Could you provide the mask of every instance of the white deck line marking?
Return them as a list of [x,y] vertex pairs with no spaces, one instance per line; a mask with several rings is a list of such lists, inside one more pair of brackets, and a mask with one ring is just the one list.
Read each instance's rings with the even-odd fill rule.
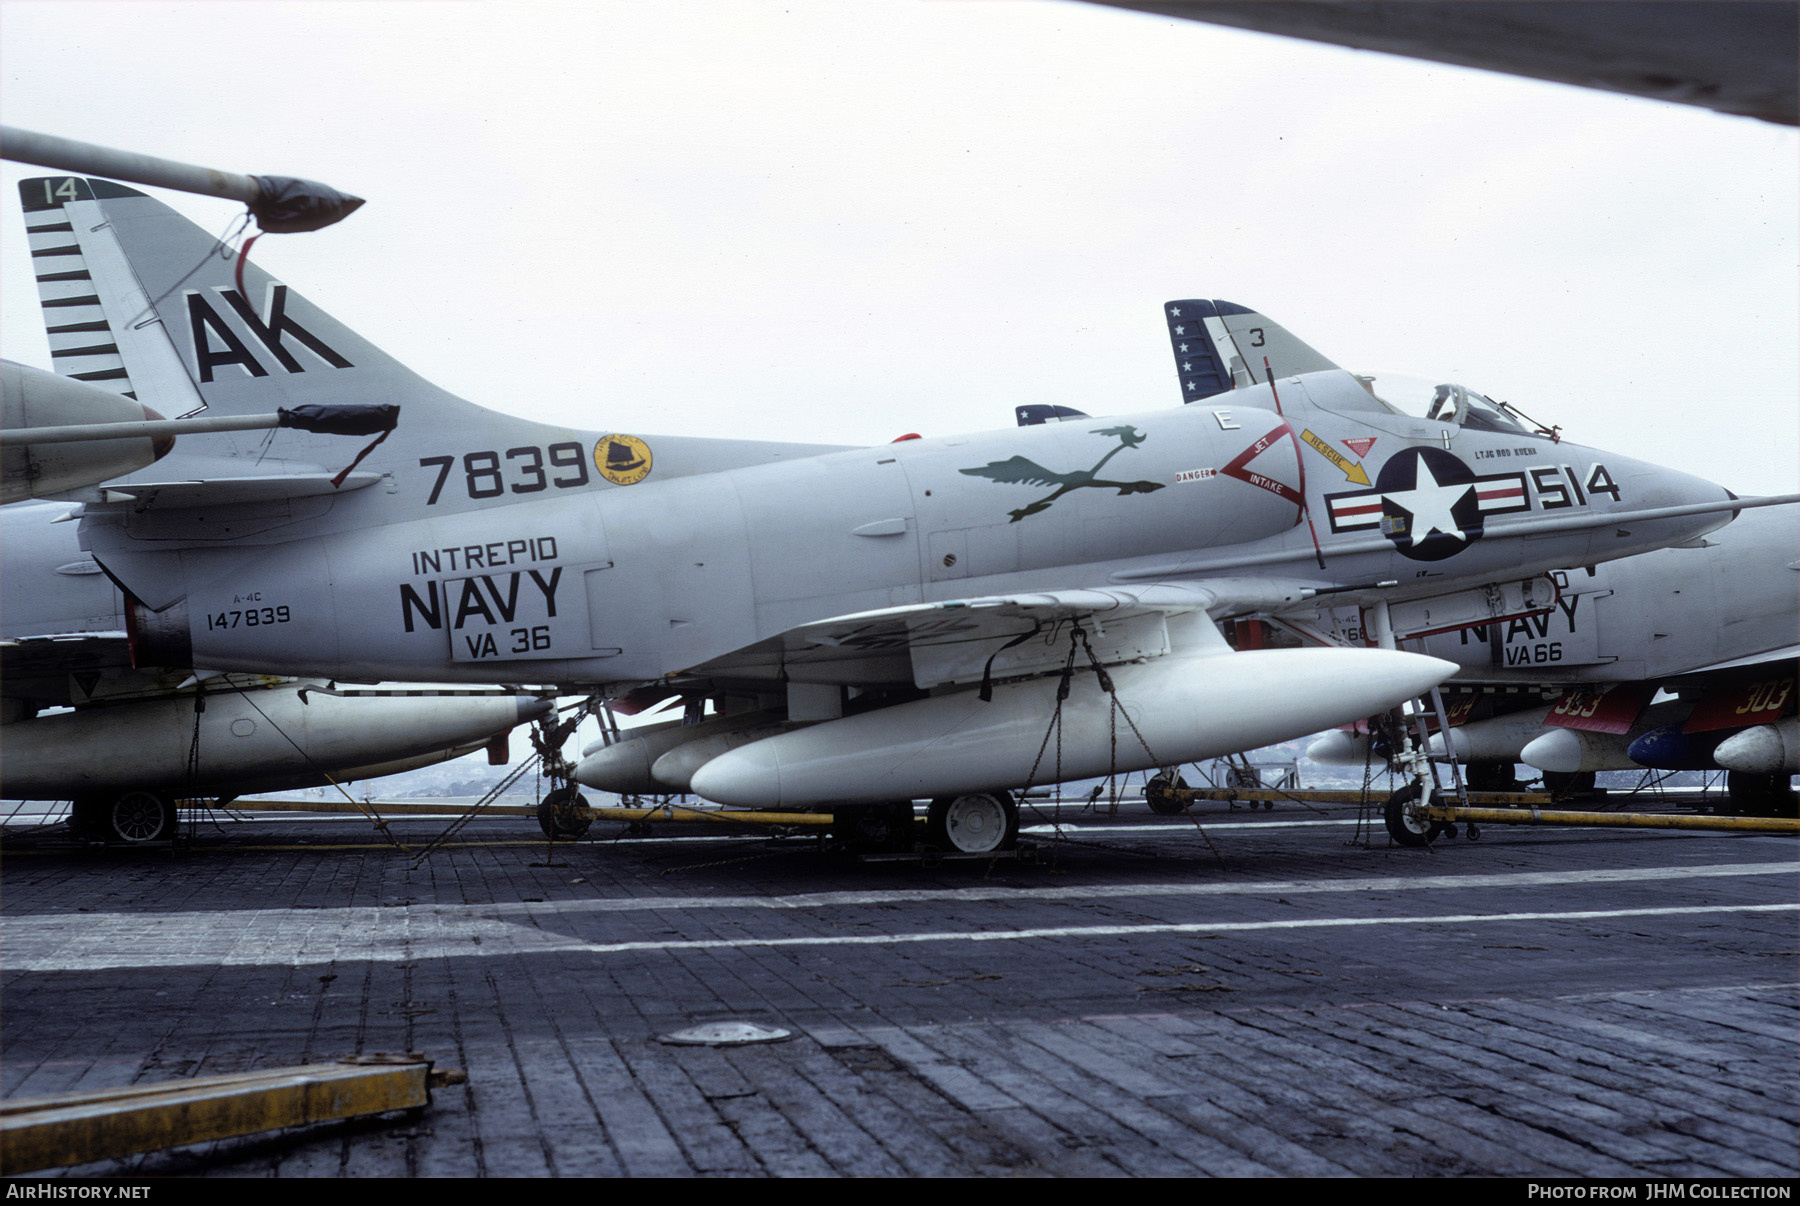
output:
[[920,893],[835,893],[788,900],[747,898],[563,902],[555,904],[377,906],[322,910],[243,910],[170,914],[120,913],[8,917],[0,931],[0,967],[6,974],[140,967],[300,964],[582,951],[598,953],[756,947],[862,945],[904,942],[984,941],[1193,932],[1202,933],[1398,924],[1447,924],[1517,920],[1584,920],[1800,910],[1800,904],[1732,904],[1605,910],[1219,922],[1181,922],[790,937],[596,943],[555,932],[556,919],[567,913],[734,907],[807,908],[931,899],[976,902],[1186,895],[1319,892],[1366,892],[1421,887],[1539,886],[1796,873],[1792,863],[1724,867],[1548,874],[1431,877],[1427,880],[1374,879],[1320,884],[1277,882],[1241,885],[1145,886],[1095,890],[1071,889],[1042,891],[994,889]]
[[[1800,912],[1800,903],[1783,903],[1547,912],[1355,918],[1290,919],[1274,921],[1166,923],[1051,927],[1009,930],[938,931],[910,934],[828,935],[780,938],[696,939],[592,943],[527,927],[492,921],[442,927],[372,924],[341,934],[320,933],[322,927],[306,926],[291,938],[304,941],[298,950],[280,934],[236,933],[226,935],[225,950],[197,950],[211,934],[151,923],[141,928],[125,956],[110,953],[88,955],[65,948],[30,957],[5,959],[8,974],[185,966],[305,966],[362,961],[393,963],[428,958],[515,956],[577,952],[602,954],[938,943],[1098,938],[1187,933],[1211,935],[1259,931],[1394,925],[1433,925],[1502,922],[1559,922],[1733,913]],[[153,950],[152,935],[163,938],[166,950]],[[369,909],[368,914],[398,911]]]
[[[1018,888],[982,885],[967,888],[815,893],[775,897],[680,897],[655,899],[569,901],[550,906],[560,912],[661,910],[671,908],[721,908],[799,909],[938,901],[1034,901],[1209,896],[1278,895],[1484,888],[1548,887],[1766,875],[1800,875],[1800,862],[1776,862],[1555,872],[1489,873],[1460,875],[1363,877],[1341,880],[1286,880],[1233,883],[1099,885],[1052,888]],[[490,907],[523,912],[545,908],[541,905],[503,905]]]
[[[544,916],[553,914],[726,909],[794,910],[929,902],[1105,900],[1109,899],[1384,892],[1418,890],[1554,887],[1785,874],[1800,877],[1800,862],[1773,862],[1574,871],[1363,877],[1335,880],[1282,880],[1235,883],[1140,884],[1021,888],[982,884],[963,888],[823,892],[770,896],[649,897],[542,902],[500,902],[478,905],[423,904],[383,910],[442,916],[452,912],[469,912],[478,916]],[[93,913],[8,917],[6,926],[48,922],[85,926],[135,919],[140,913]],[[224,926],[267,915],[266,909],[163,914],[172,925],[200,919]],[[364,909],[307,909],[305,916],[322,921]]]
[[1374,925],[1463,924],[1499,921],[1560,921],[1738,912],[1800,912],[1800,903],[1642,908],[1638,909],[1368,918],[1294,919],[1275,921],[1202,923],[1148,923],[1114,926],[1043,927],[1026,930],[942,932],[901,935],[824,936],[776,939],[686,940],[585,945],[577,948],[599,953],[768,947],[852,945],[954,941],[1001,941],[1040,938],[1080,938],[1166,933],[1222,933],[1280,929],[1335,928]]

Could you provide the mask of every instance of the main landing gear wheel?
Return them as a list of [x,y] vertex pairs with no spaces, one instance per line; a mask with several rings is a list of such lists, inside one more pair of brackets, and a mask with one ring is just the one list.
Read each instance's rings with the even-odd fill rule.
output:
[[88,796],[72,798],[67,823],[71,838],[80,842],[105,840],[105,816],[107,809],[107,801]]
[[546,837],[555,840],[573,840],[582,837],[591,826],[591,817],[587,815],[585,798],[572,787],[564,787],[548,792],[538,806],[537,816],[540,827]]
[[[1396,791],[1389,797],[1384,808],[1384,821],[1390,837],[1396,844],[1411,847],[1426,847],[1445,830],[1445,826],[1438,822],[1425,820],[1417,814],[1416,802],[1419,798],[1420,786],[1415,782]],[[1439,794],[1433,790],[1428,802],[1435,805],[1440,802]]]
[[1787,773],[1763,774],[1744,772],[1728,772],[1726,778],[1729,813],[1750,816],[1795,816],[1795,798],[1790,786],[1791,779]]
[[859,852],[911,852],[915,846],[915,820],[912,802],[908,800],[889,803],[840,805],[832,810],[832,833],[850,849]]
[[164,840],[171,835],[175,822],[175,810],[171,802],[154,793],[140,790],[125,793],[112,802],[106,813],[106,837],[133,845]]
[[1183,778],[1177,774],[1158,773],[1146,782],[1144,790],[1145,800],[1152,812],[1158,815],[1180,815],[1186,806],[1181,800],[1170,795],[1171,790],[1185,790],[1188,786]]
[[1495,761],[1476,761],[1464,765],[1465,779],[1470,790],[1484,792],[1514,792],[1520,789],[1515,773],[1515,764]]
[[1593,798],[1596,788],[1596,772],[1584,772],[1544,772],[1542,776],[1544,788],[1556,803]]
[[934,798],[930,804],[927,821],[928,834],[932,843],[944,850],[959,853],[982,854],[1009,848],[1016,842],[1018,829],[1018,810],[1009,794],[1003,791],[995,791]]

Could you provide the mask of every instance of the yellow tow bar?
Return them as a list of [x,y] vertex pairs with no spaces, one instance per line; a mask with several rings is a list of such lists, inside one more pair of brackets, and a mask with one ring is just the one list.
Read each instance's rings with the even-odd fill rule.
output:
[[687,821],[720,823],[740,825],[805,826],[828,827],[834,822],[830,813],[771,812],[742,810],[704,809],[674,805],[629,808],[623,807],[590,807],[573,814],[594,819],[631,822],[648,821]]
[[466,1074],[456,1070],[434,1071],[430,1060],[416,1054],[351,1057],[336,1064],[302,1066],[0,1102],[0,1175],[70,1166],[264,1131],[427,1106],[431,1088],[463,1083]]
[[[569,810],[568,815],[573,822],[583,819],[631,822],[676,820],[735,824],[826,827],[833,823],[831,814],[699,808],[672,804],[636,807],[591,807]],[[229,812],[300,811],[323,813],[363,813],[363,808],[345,800],[249,800],[231,804]],[[448,815],[472,812],[472,805],[462,803],[452,804],[378,800],[367,805],[390,817],[412,814]],[[536,805],[490,804],[480,810],[483,816],[536,816]]]
[[[1184,805],[1200,801],[1238,803],[1285,803],[1359,805],[1369,801],[1361,791],[1341,788],[1287,789],[1229,787],[1225,788],[1172,788],[1162,790],[1161,796]],[[1470,791],[1470,798],[1484,803],[1514,805],[1525,805],[1548,802],[1550,797],[1539,793]]]
[[1765,817],[1715,816],[1678,813],[1642,813],[1553,810],[1536,807],[1499,809],[1434,805],[1422,809],[1423,816],[1430,821],[1487,824],[1530,824],[1672,829],[1707,831],[1742,831],[1772,833],[1800,833],[1800,819]]

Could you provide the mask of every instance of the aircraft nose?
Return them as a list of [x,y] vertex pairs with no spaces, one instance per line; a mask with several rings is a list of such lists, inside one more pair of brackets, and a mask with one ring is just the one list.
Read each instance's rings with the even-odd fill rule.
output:
[[[1738,496],[1714,482],[1695,475],[1648,463],[1637,463],[1626,477],[1632,488],[1628,499],[1636,508],[1647,509],[1735,500]],[[1590,480],[1596,480],[1603,489],[1606,483],[1594,473]]]
[[1647,547],[1662,547],[1694,540],[1729,523],[1738,512],[1730,509],[1704,510],[1691,514],[1679,514],[1678,509],[1705,508],[1736,500],[1738,496],[1718,484],[1696,475],[1638,461],[1610,480],[1601,464],[1588,472],[1589,501],[1620,513],[1616,538]]

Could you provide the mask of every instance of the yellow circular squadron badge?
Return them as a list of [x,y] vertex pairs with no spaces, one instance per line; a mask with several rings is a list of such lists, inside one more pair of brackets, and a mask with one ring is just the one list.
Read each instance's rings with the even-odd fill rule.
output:
[[637,437],[621,434],[609,434],[600,438],[595,445],[594,458],[596,466],[603,477],[616,485],[625,486],[637,483],[648,475],[652,467],[652,454],[647,444]]

